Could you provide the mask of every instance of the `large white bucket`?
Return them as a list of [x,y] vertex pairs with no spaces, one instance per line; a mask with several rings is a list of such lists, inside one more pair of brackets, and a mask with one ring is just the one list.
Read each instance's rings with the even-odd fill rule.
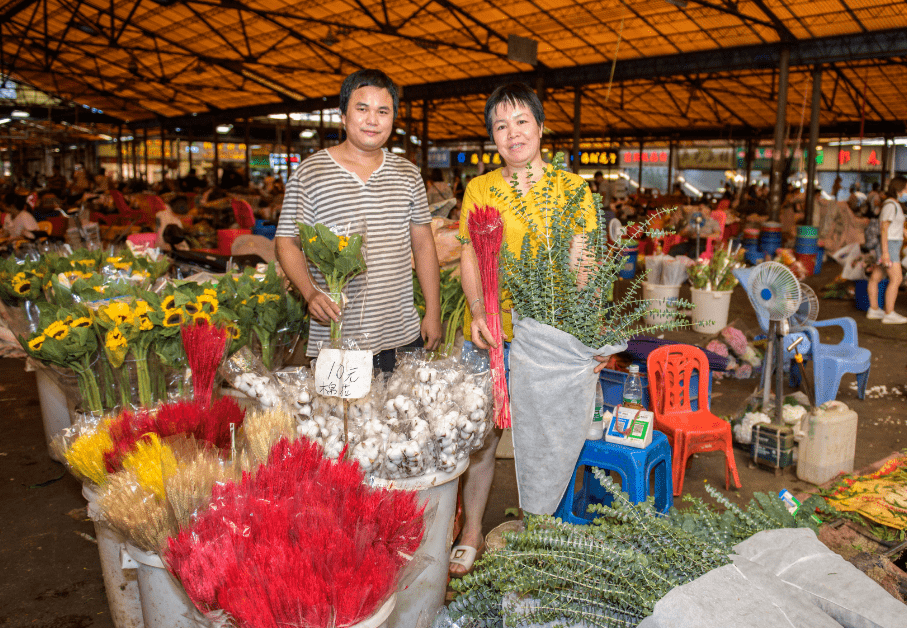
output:
[[51,458],[61,462],[51,449],[50,445],[55,435],[62,430],[71,426],[70,414],[66,395],[63,389],[48,373],[45,368],[38,368],[35,372],[43,425],[49,454]]
[[390,616],[395,607],[396,595],[394,594],[371,616],[352,626],[349,628],[388,628]]
[[397,592],[396,604],[387,624],[388,628],[428,628],[433,624],[436,614],[445,602],[449,568],[449,557],[453,540],[453,530],[457,499],[458,479],[468,466],[469,461],[467,457],[450,473],[438,473],[401,480],[388,480],[374,479],[369,483],[374,486],[398,490],[418,491],[420,504],[428,504],[427,511],[435,510],[434,516],[425,532],[422,543],[413,560],[428,559],[430,563],[418,577],[407,587]]
[[94,523],[103,577],[110,613],[116,628],[142,628],[144,624],[142,614],[137,575],[137,564],[129,558],[125,551],[125,541],[118,533],[101,520],[97,505],[97,494],[89,485],[83,485],[82,493],[88,502],[88,515]]
[[834,478],[840,472],[853,473],[858,419],[857,413],[841,402],[832,401],[816,409],[802,419],[802,427],[807,436],[800,441],[796,474],[799,479],[817,485],[823,484]]
[[691,320],[695,331],[708,334],[716,333],[723,329],[727,324],[732,291],[714,291],[691,288],[691,301],[694,307],[691,311]]
[[[645,317],[646,324],[653,325],[662,324],[675,319],[670,313],[676,311],[676,303],[679,297],[679,292],[680,286],[674,286],[655,284],[643,282],[643,298],[652,301],[649,312]],[[660,310],[662,313],[655,313],[654,310]]]
[[126,541],[126,549],[130,557],[138,563],[138,580],[143,618],[145,628],[210,628],[211,622],[200,613],[188,597],[183,588],[169,572],[158,554],[145,551]]

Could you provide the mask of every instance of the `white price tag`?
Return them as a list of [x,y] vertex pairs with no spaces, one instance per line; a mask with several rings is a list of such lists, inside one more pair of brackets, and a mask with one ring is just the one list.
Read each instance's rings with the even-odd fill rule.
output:
[[323,349],[319,352],[315,368],[315,381],[317,393],[321,395],[353,399],[361,398],[368,394],[370,390],[373,362],[373,351],[329,349]]

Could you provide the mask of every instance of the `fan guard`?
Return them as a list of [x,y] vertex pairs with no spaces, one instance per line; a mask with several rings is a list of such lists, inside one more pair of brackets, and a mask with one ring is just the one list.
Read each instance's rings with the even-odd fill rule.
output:
[[772,320],[779,321],[789,318],[796,312],[800,306],[802,298],[800,283],[791,271],[785,265],[775,262],[764,262],[756,267],[750,277],[747,289],[751,301],[756,309]]

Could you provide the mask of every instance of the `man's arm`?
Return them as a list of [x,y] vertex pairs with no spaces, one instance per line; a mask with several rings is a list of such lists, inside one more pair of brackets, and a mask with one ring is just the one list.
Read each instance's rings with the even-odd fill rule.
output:
[[410,227],[412,247],[416,273],[426,302],[426,309],[421,328],[421,334],[427,349],[432,350],[437,348],[443,336],[441,320],[440,301],[440,288],[439,265],[430,223],[424,224],[411,223]]
[[287,277],[300,292],[307,303],[310,316],[319,323],[326,325],[331,321],[340,322],[340,307],[326,294],[315,285],[308,271],[307,261],[303,252],[298,246],[296,238],[277,236],[275,240],[275,248],[276,256],[284,273]]

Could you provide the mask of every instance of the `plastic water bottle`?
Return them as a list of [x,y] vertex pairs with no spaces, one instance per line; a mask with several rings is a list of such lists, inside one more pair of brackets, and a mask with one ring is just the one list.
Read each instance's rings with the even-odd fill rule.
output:
[[628,371],[628,375],[624,383],[622,395],[622,406],[629,407],[643,408],[642,400],[643,394],[641,377],[639,373],[639,366],[636,364],[630,364]]
[[596,382],[595,395],[595,405],[593,411],[593,416],[587,434],[587,440],[602,440],[604,429],[603,415],[604,411],[603,406],[604,400],[600,381]]

